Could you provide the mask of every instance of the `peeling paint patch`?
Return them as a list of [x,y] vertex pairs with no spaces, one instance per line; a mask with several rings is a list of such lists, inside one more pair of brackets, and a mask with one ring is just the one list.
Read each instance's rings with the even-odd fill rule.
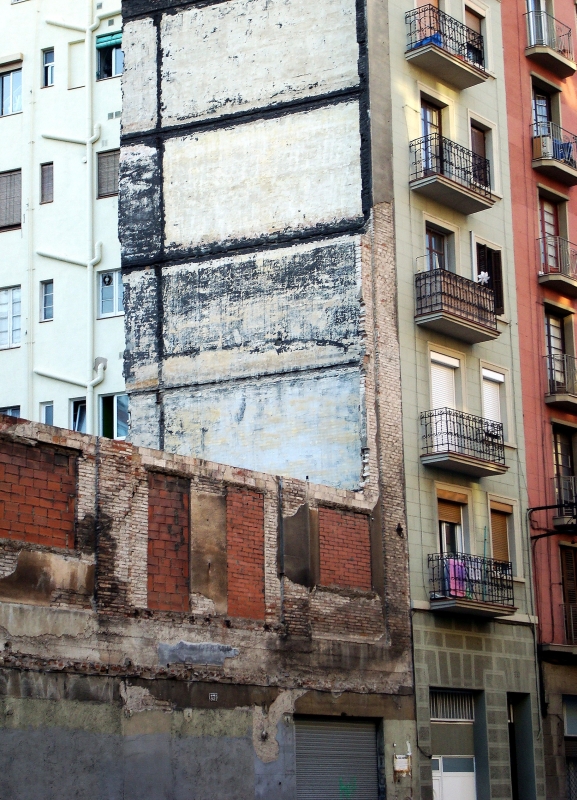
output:
[[159,700],[152,695],[146,688],[129,685],[127,681],[123,681],[120,686],[120,694],[123,702],[125,714],[129,716],[135,713],[146,711],[163,711],[170,714],[173,710],[170,702]]
[[153,258],[160,252],[162,232],[161,228],[162,224],[160,186],[160,162],[156,148],[141,144],[123,146],[121,149],[119,171],[119,235],[121,243],[123,265],[146,258]]
[[159,664],[165,665],[179,663],[224,666],[225,659],[238,657],[240,651],[236,648],[225,645],[213,643],[191,643],[180,641],[176,646],[162,643],[158,645],[158,656]]
[[277,737],[277,726],[285,714],[293,715],[296,700],[308,692],[298,689],[282,692],[271,705],[267,715],[262,706],[255,707],[253,715],[253,743],[255,751],[260,760],[265,763],[270,763],[278,759],[280,747]]

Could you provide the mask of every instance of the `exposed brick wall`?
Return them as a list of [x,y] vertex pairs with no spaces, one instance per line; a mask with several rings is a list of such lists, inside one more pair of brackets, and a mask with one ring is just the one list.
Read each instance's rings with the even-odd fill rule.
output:
[[320,507],[319,512],[320,574],[320,583],[324,586],[335,586],[370,591],[372,587],[371,572],[371,552],[368,516],[352,512]]
[[150,473],[148,491],[148,605],[150,609],[169,611],[187,611],[189,607],[189,499],[190,485],[187,479],[156,473]]
[[228,590],[228,616],[262,620],[265,616],[264,573],[264,499],[262,494],[253,491],[229,487],[227,494],[227,568]]
[[20,443],[1,440],[0,445],[0,537],[53,547],[74,548],[76,486],[75,458],[46,446],[28,446]]

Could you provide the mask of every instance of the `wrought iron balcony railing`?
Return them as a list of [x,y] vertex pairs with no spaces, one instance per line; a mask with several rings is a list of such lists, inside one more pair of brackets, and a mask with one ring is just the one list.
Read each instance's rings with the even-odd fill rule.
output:
[[562,608],[565,625],[565,644],[573,646],[577,645],[577,604],[562,604]]
[[573,61],[573,50],[571,30],[568,26],[560,22],[552,16],[543,11],[532,11],[525,14],[527,28],[528,46],[529,48],[541,46],[548,47],[570,60]]
[[576,245],[561,237],[557,236],[546,236],[537,240],[538,244],[540,259],[540,274],[545,275],[562,275],[577,281],[577,245]]
[[407,37],[407,52],[429,45],[434,45],[484,71],[485,64],[483,36],[432,5],[425,5],[405,14],[405,20],[408,26]]
[[463,320],[497,330],[494,295],[492,290],[476,282],[444,269],[436,269],[428,271],[417,273],[415,277],[416,301],[416,317],[441,312],[446,312]]
[[498,422],[449,408],[441,408],[421,413],[421,420],[423,431],[422,454],[429,455],[447,453],[467,456],[500,465],[505,465],[505,457],[503,424]]
[[575,476],[569,475],[564,476],[558,475],[553,478],[553,488],[555,501],[558,505],[557,514],[561,516],[573,516],[576,510],[577,496],[577,480]]
[[566,354],[550,355],[545,356],[546,369],[547,373],[548,394],[553,395],[564,394],[577,395],[577,360],[572,356]]
[[511,563],[469,554],[458,553],[449,555],[435,554],[428,556],[430,575],[430,600],[446,599],[467,600],[509,607],[514,606],[513,572]]
[[443,176],[473,192],[490,200],[491,194],[490,162],[485,158],[452,141],[437,134],[433,134],[410,142],[410,153],[411,157],[410,176],[410,182],[437,175]]
[[563,129],[555,123],[549,122],[537,122],[532,124],[533,146],[533,159],[553,159],[577,170],[577,136]]

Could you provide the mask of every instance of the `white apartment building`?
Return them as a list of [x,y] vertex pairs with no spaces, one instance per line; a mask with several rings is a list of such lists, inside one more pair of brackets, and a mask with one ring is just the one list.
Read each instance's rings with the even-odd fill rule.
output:
[[0,29],[4,32],[0,49],[0,412],[119,439],[127,435],[128,414],[123,375],[124,328],[120,249],[117,233],[118,156],[120,131],[122,54],[120,0],[0,0]]

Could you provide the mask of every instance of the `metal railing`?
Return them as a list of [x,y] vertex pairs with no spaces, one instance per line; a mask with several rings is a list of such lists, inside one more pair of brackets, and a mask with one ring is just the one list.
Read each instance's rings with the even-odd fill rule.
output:
[[498,422],[449,408],[441,408],[421,413],[421,420],[423,431],[422,454],[458,454],[505,466],[505,457],[503,424]]
[[565,625],[565,643],[569,645],[577,645],[577,604],[562,604],[562,608]]
[[572,356],[565,354],[551,354],[544,357],[546,366],[548,389],[548,394],[552,395],[559,394],[568,394],[577,395],[577,360]]
[[416,181],[429,176],[441,175],[484,197],[491,198],[490,162],[485,158],[454,142],[437,134],[432,134],[410,142],[411,165],[410,170],[410,181]]
[[407,52],[429,45],[435,45],[481,69],[485,68],[484,55],[484,45],[483,36],[432,5],[425,5],[406,13],[405,18],[408,27],[407,36]]
[[430,600],[445,598],[456,599],[465,599],[511,607],[514,605],[514,596],[512,566],[511,562],[498,561],[491,558],[461,553],[447,555],[443,554],[433,554],[428,556],[430,576]]
[[541,267],[540,268],[540,274],[545,275],[554,275],[559,274],[577,281],[577,245],[576,245],[561,237],[557,236],[546,236],[537,240]]
[[569,475],[558,475],[553,478],[553,487],[555,502],[558,504],[557,515],[573,517],[576,511],[577,493],[577,480],[575,476]]
[[415,277],[416,305],[416,317],[438,312],[447,312],[466,321],[470,321],[493,330],[497,329],[494,294],[492,290],[476,282],[443,269],[435,269],[430,271],[417,273]]
[[527,29],[528,47],[543,46],[549,47],[570,60],[573,60],[573,50],[571,28],[557,20],[552,16],[543,11],[532,11],[525,14]]
[[533,148],[533,158],[545,158],[557,160],[577,170],[577,136],[552,122],[536,122],[532,124]]

